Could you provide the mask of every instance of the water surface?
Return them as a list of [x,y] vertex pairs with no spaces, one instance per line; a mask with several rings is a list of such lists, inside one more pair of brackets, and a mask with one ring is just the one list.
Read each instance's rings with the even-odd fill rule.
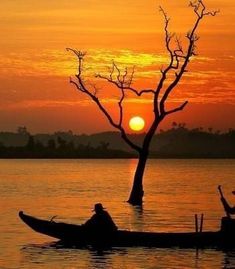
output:
[[194,231],[194,214],[204,214],[204,225],[203,230],[218,230],[220,226],[220,218],[224,215],[216,188],[218,184],[222,184],[227,197],[231,204],[235,204],[235,196],[231,195],[231,190],[235,189],[235,160],[150,160],[147,167],[144,184],[145,188],[145,200],[142,212],[134,208],[125,202],[128,197],[137,160],[0,160],[0,210],[1,214],[0,225],[0,268],[101,268],[231,268],[235,268],[235,251],[225,252],[210,249],[206,250],[163,249],[151,248],[117,248],[99,253],[90,249],[57,249],[50,246],[54,239],[34,232],[24,225],[18,218],[18,211],[23,210],[27,213],[43,218],[48,219],[57,214],[57,220],[81,224],[91,216],[94,202],[102,202],[112,215],[119,228],[123,229],[143,231]]

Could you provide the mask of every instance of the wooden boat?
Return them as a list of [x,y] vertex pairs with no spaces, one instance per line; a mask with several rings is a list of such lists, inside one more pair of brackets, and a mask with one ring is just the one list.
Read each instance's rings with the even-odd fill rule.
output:
[[171,233],[149,232],[143,232],[120,230],[117,231],[108,236],[88,232],[82,225],[77,225],[39,219],[25,214],[20,210],[19,216],[23,222],[35,231],[61,240],[66,245],[74,246],[101,245],[106,245],[114,247],[130,247],[137,246],[158,247],[162,248],[169,247],[194,248],[235,248],[235,221],[224,217],[222,221],[221,229],[219,231],[205,232],[189,232]]

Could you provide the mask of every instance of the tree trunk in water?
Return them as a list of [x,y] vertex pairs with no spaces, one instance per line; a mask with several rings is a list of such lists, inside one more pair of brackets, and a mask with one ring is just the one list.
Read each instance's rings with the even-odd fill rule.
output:
[[143,189],[143,177],[146,163],[148,155],[148,152],[143,152],[139,154],[139,159],[135,174],[132,189],[129,197],[128,202],[129,203],[133,205],[142,205],[143,201],[144,192]]

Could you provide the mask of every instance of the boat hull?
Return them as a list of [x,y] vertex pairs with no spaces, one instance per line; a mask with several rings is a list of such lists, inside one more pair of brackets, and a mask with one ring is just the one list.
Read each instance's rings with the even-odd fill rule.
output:
[[170,247],[193,248],[234,248],[235,246],[233,237],[234,233],[232,235],[223,231],[207,232],[164,233],[143,232],[119,230],[107,236],[103,234],[92,234],[86,230],[82,225],[77,225],[39,219],[25,214],[20,210],[19,216],[23,222],[35,231],[58,239],[66,245],[80,246],[91,245],[107,245],[115,247],[130,247],[137,246],[156,247],[163,248]]

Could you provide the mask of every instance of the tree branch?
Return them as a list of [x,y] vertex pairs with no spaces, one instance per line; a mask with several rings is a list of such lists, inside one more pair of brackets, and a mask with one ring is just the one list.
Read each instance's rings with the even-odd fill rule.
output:
[[[219,12],[217,11],[207,12],[205,11],[206,9],[204,4],[202,0],[197,0],[193,2],[190,2],[190,6],[192,7],[197,18],[195,22],[191,31],[187,33],[186,37],[189,41],[189,43],[187,51],[185,55],[178,55],[178,50],[181,52],[180,45],[178,44],[179,49],[177,49],[175,54],[175,51],[174,53],[174,57],[176,57],[177,66],[173,67],[170,64],[163,72],[163,78],[162,76],[163,83],[166,79],[166,73],[171,70],[173,69],[177,69],[180,71],[177,73],[175,73],[175,78],[166,89],[160,101],[160,113],[162,114],[166,114],[164,106],[165,106],[165,102],[167,99],[169,95],[178,83],[186,70],[186,68],[192,56],[196,55],[195,51],[196,47],[195,43],[197,42],[199,38],[196,34],[196,31],[200,23],[204,16],[208,16],[209,15],[214,16]],[[179,59],[183,60],[181,65]],[[166,24],[168,26],[167,21]],[[171,112],[172,113],[175,111]]]
[[[85,53],[78,51],[74,49],[67,48],[68,51],[71,51],[77,56],[78,60],[78,73],[74,76],[76,77],[76,81],[71,78],[70,79],[70,83],[74,85],[78,91],[82,91],[81,92],[86,94],[87,95],[93,100],[112,126],[117,129],[121,132],[121,135],[124,140],[130,147],[139,152],[141,151],[141,147],[140,147],[131,141],[128,137],[123,127],[122,126],[123,114],[123,110],[122,103],[125,97],[124,90],[122,90],[122,95],[118,103],[119,109],[119,122],[117,123],[116,124],[112,117],[102,104],[99,99],[96,95],[96,90],[95,88],[95,93],[92,93],[86,86],[81,76],[82,74],[82,68],[83,62],[85,55]],[[118,71],[118,78],[120,79],[121,75],[120,71],[119,73]],[[119,70],[116,65],[113,67]]]
[[165,111],[165,115],[166,115],[177,112],[178,111],[185,109],[184,108],[188,103],[188,101],[186,101],[181,105],[180,106],[168,111]]
[[104,76],[100,74],[96,74],[96,77],[107,81],[108,82],[116,86],[117,88],[125,90],[128,90],[134,93],[138,96],[142,96],[141,95],[146,93],[150,93],[154,94],[156,92],[152,89],[144,89],[139,91],[134,88],[130,86],[125,86],[125,82],[123,86],[120,81],[115,81],[111,76],[111,79],[109,75],[109,77]]

